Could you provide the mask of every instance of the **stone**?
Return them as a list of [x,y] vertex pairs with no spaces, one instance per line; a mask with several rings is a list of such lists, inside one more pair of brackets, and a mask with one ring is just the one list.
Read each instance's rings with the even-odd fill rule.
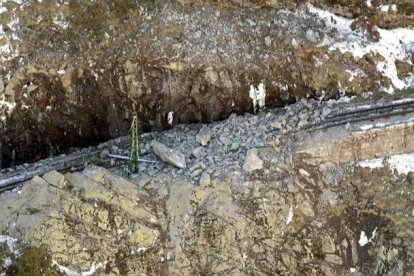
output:
[[297,126],[298,127],[300,128],[308,124],[308,120],[305,118],[304,118],[300,120]]
[[4,90],[4,82],[2,78],[0,76],[0,95],[3,94]]
[[52,171],[47,173],[41,177],[53,186],[60,188],[63,188],[65,185],[65,181],[64,176],[55,170]]
[[325,259],[328,263],[329,262],[339,265],[342,265],[342,260],[340,256],[335,255],[331,254],[327,254],[325,257]]
[[286,125],[286,120],[284,119],[277,121],[271,123],[270,126],[276,129],[281,129],[285,127]]
[[192,156],[196,158],[200,158],[206,155],[206,154],[205,150],[203,146],[200,146],[196,148],[192,151]]
[[191,178],[195,178],[202,174],[202,173],[204,170],[203,168],[199,168],[194,170],[193,170],[190,176]]
[[237,151],[239,149],[240,145],[239,143],[232,143],[230,147],[230,151]]
[[310,29],[307,29],[305,33],[305,37],[312,43],[317,43],[320,39],[320,37],[319,32],[313,30],[309,28]]
[[270,37],[271,36],[266,36],[264,40],[266,46],[269,47],[271,46],[272,41]]
[[196,141],[202,145],[202,146],[206,146],[209,142],[211,139],[211,130],[209,127],[205,126],[204,125],[196,136]]
[[331,108],[327,107],[324,107],[322,111],[322,117],[326,117],[328,115],[332,112]]
[[199,182],[199,186],[204,187],[210,186],[211,184],[211,178],[209,173],[205,172],[201,175]]
[[100,159],[102,160],[106,160],[109,156],[110,152],[106,147],[105,150],[104,148],[100,154]]
[[140,223],[136,223],[134,226],[134,230],[133,231],[129,236],[129,241],[130,243],[139,245],[141,247],[147,247],[152,246],[160,234],[158,233],[152,229]]
[[247,20],[246,18],[246,22],[252,27],[256,26],[256,23],[252,20],[248,18]]
[[170,148],[163,144],[156,141],[151,142],[151,146],[155,154],[156,155],[164,161],[172,165],[182,169],[186,168],[186,162],[184,154],[176,150]]
[[243,164],[243,169],[248,172],[253,172],[251,171],[259,170],[263,168],[263,162],[258,155],[258,150],[256,149],[250,149],[247,153],[244,165]]
[[219,138],[219,139],[223,145],[227,146],[231,144],[232,143],[231,140],[224,135],[221,135]]
[[331,237],[327,235],[324,235],[322,238],[322,250],[325,254],[330,253],[335,253],[336,247],[335,249],[335,244]]
[[218,73],[212,70],[213,69],[208,69],[205,74],[205,78],[212,84],[214,85],[217,81],[218,81],[219,77]]

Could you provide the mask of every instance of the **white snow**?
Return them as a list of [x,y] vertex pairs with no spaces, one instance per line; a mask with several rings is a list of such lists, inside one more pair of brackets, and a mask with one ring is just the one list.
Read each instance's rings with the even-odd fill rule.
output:
[[374,169],[372,168],[379,168],[383,167],[384,163],[384,159],[389,166],[389,167],[392,171],[396,170],[398,174],[407,174],[410,172],[414,172],[414,153],[409,153],[405,154],[395,155],[388,157],[390,158],[380,158],[369,160],[365,160],[357,163],[357,166]]
[[13,263],[10,257],[6,257],[3,261],[4,261],[3,266],[5,268],[9,267]]
[[358,165],[359,166],[361,167],[374,169],[375,168],[379,168],[383,167],[383,162],[384,158],[376,158],[378,159],[367,160],[359,162]]
[[173,121],[173,116],[174,112],[172,111],[168,113],[167,120],[169,125],[172,125]]
[[405,154],[392,156],[386,161],[390,164],[390,168],[393,170],[395,169],[400,174],[407,174],[410,172],[414,172],[414,153],[410,153],[412,154]]
[[9,236],[4,235],[0,235],[0,243],[5,243],[7,246],[9,251],[15,255],[20,255],[20,253],[17,248],[16,243],[17,243],[17,239],[13,238]]
[[[10,115],[14,108],[15,108],[16,104],[15,102],[9,102],[5,100],[5,97],[4,94],[2,98],[0,98],[0,110],[5,107],[7,110],[7,114]],[[2,121],[6,120],[6,116],[1,116],[0,119],[0,121]]]
[[249,95],[253,102],[254,109],[255,113],[258,105],[260,108],[264,106],[265,106],[265,98],[266,94],[265,87],[263,83],[260,83],[257,88],[252,85],[250,87]]
[[294,215],[293,212],[293,206],[291,205],[289,209],[288,217],[287,218],[286,225],[289,225],[292,220]]
[[[325,35],[325,39],[319,44],[319,47],[328,47],[329,50],[338,50],[343,53],[348,52],[352,53],[356,59],[360,59],[367,54],[377,54],[383,57],[384,61],[378,63],[377,70],[384,76],[390,79],[393,86],[397,89],[402,89],[412,87],[414,82],[414,78],[413,74],[401,80],[397,74],[397,69],[395,63],[398,60],[407,62],[411,64],[411,53],[414,52],[414,30],[410,28],[399,28],[387,30],[388,29],[376,28],[380,35],[380,40],[377,42],[368,41],[366,31],[360,29],[353,31],[351,28],[352,20],[341,17],[327,11],[322,10],[308,4],[308,9],[310,13],[315,15],[326,23],[326,27],[324,31]],[[393,94],[393,89],[386,89],[386,91]]]
[[357,271],[357,269],[352,267],[350,269],[351,274],[358,272]]
[[348,81],[351,82],[353,81],[355,77],[363,77],[367,75],[360,69],[357,69],[354,71],[347,69],[346,72],[350,74],[350,79],[349,77]]
[[360,246],[364,246],[368,243],[372,241],[372,240],[375,236],[376,234],[377,228],[375,228],[372,234],[372,237],[368,239],[364,231],[361,231],[360,236],[359,242]]
[[379,7],[382,12],[390,12],[388,11],[396,12],[397,10],[397,5],[395,4],[391,4],[393,5],[382,5]]
[[57,267],[58,268],[60,272],[64,273],[68,276],[87,276],[94,275],[97,269],[105,267],[106,263],[107,262],[101,263],[99,263],[93,262],[91,267],[89,271],[79,273],[72,270],[64,266],[59,264],[57,261],[53,260],[52,261],[52,265]]
[[[0,24],[0,40],[4,40],[5,41],[2,46],[1,44],[0,47],[0,61],[6,61],[11,59],[15,57],[19,54],[18,50],[13,47],[11,42],[19,39],[14,32],[16,31],[18,23],[19,23],[19,18],[14,16],[13,16],[10,22],[5,25],[7,26],[3,26],[3,24]],[[7,11],[2,5],[2,1],[0,1],[0,14]],[[11,31],[6,34],[5,29],[5,28],[9,29]]]
[[360,126],[360,129],[366,131],[364,130],[368,130],[374,128],[384,127],[387,125],[384,123],[376,123],[374,124],[369,124]]
[[58,15],[60,16],[55,16],[53,19],[53,23],[64,29],[67,29],[68,25],[69,27],[69,22],[64,18],[63,14]]

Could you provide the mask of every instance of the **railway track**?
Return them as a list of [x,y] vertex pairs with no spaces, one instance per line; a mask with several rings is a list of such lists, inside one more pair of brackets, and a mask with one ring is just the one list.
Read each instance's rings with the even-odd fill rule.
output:
[[[375,105],[365,108],[342,112],[336,113],[327,117],[322,121],[316,124],[309,125],[304,129],[311,130],[326,129],[332,127],[342,125],[349,123],[355,123],[365,121],[370,121],[376,120],[382,118],[389,118],[395,116],[405,116],[409,114],[414,113],[414,99],[411,101],[394,103],[379,105]],[[414,120],[414,114],[412,119]]]
[[[69,155],[64,155],[57,157],[43,160],[32,164],[28,167],[20,166],[14,172],[7,169],[0,171],[0,193],[16,188],[24,182],[29,180],[38,175],[42,175],[52,170],[56,170],[61,172],[80,171],[84,169],[86,164],[93,164],[99,163],[99,165],[108,168],[124,165],[126,161],[119,161],[114,165],[106,164],[100,160],[100,153],[103,151],[99,149],[91,149]],[[375,120],[383,118],[387,118],[395,116],[406,116],[412,113],[412,120],[414,120],[414,100],[401,102],[377,105],[361,108],[355,105],[355,109],[348,111],[340,111],[329,116],[319,123],[307,126],[305,130],[309,131],[321,129],[327,129],[331,127],[364,121]]]

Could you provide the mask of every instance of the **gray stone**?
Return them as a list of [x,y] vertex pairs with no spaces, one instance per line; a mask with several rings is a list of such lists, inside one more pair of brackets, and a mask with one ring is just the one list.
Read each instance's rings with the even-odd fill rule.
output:
[[209,142],[211,139],[211,131],[209,127],[205,126],[204,125],[196,136],[196,141],[202,145],[202,146],[206,146]]
[[164,161],[171,164],[172,165],[182,169],[186,168],[186,162],[184,154],[176,150],[169,148],[163,144],[156,141],[153,141],[151,144],[154,153]]
[[270,37],[271,36],[266,36],[264,40],[266,46],[269,47],[271,46],[272,41]]
[[219,138],[222,144],[226,146],[231,144],[231,140],[226,137],[225,135],[221,135]]
[[276,129],[281,129],[285,127],[286,125],[286,120],[284,119],[282,119],[275,122],[273,122],[269,125],[272,127]]
[[193,170],[190,176],[192,178],[194,178],[202,174],[204,170],[202,169],[204,168],[199,168],[194,170]]
[[205,172],[201,175],[201,177],[199,183],[200,186],[202,187],[206,187],[210,185],[211,183],[211,178],[209,173]]
[[316,43],[320,40],[320,36],[318,32],[311,29],[307,29],[305,35],[305,36],[308,40],[309,41],[313,43]]
[[308,120],[305,118],[304,118],[300,120],[297,126],[299,127],[299,128],[304,126],[308,124]]
[[325,107],[324,107],[322,111],[322,117],[326,117],[328,115],[332,112],[331,108]]
[[258,155],[258,153],[257,149],[250,149],[247,153],[244,165],[243,164],[243,169],[248,172],[253,172],[251,171],[259,170],[263,168],[263,162]]
[[103,160],[107,159],[108,158],[110,153],[108,149],[106,147],[105,150],[104,148],[100,154],[100,159]]
[[200,158],[206,155],[206,153],[204,147],[200,146],[198,147],[196,147],[192,152],[192,156],[196,158]]
[[239,149],[240,145],[239,143],[232,143],[230,149],[230,151],[237,151]]
[[249,19],[246,19],[246,21],[249,25],[253,27],[254,26],[256,26],[256,24],[253,20]]

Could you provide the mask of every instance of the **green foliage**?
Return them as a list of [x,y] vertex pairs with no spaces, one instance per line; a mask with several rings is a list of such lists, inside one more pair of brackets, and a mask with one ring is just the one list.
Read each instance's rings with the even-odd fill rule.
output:
[[[29,276],[49,276],[60,275],[56,269],[52,264],[52,259],[50,255],[48,255],[46,249],[43,248],[25,247],[20,250],[22,255],[16,256],[1,248],[0,249],[0,259],[4,260],[3,259],[7,257],[12,260],[12,264],[5,270],[6,275]],[[1,268],[0,272],[2,272]]]
[[133,115],[133,120],[131,126],[130,141],[131,143],[130,152],[129,169],[131,173],[136,173],[138,170],[138,162],[139,148],[138,123],[137,115]]
[[405,14],[406,15],[413,15],[414,13],[414,4],[412,3],[402,3],[398,4],[397,10],[401,13]]

